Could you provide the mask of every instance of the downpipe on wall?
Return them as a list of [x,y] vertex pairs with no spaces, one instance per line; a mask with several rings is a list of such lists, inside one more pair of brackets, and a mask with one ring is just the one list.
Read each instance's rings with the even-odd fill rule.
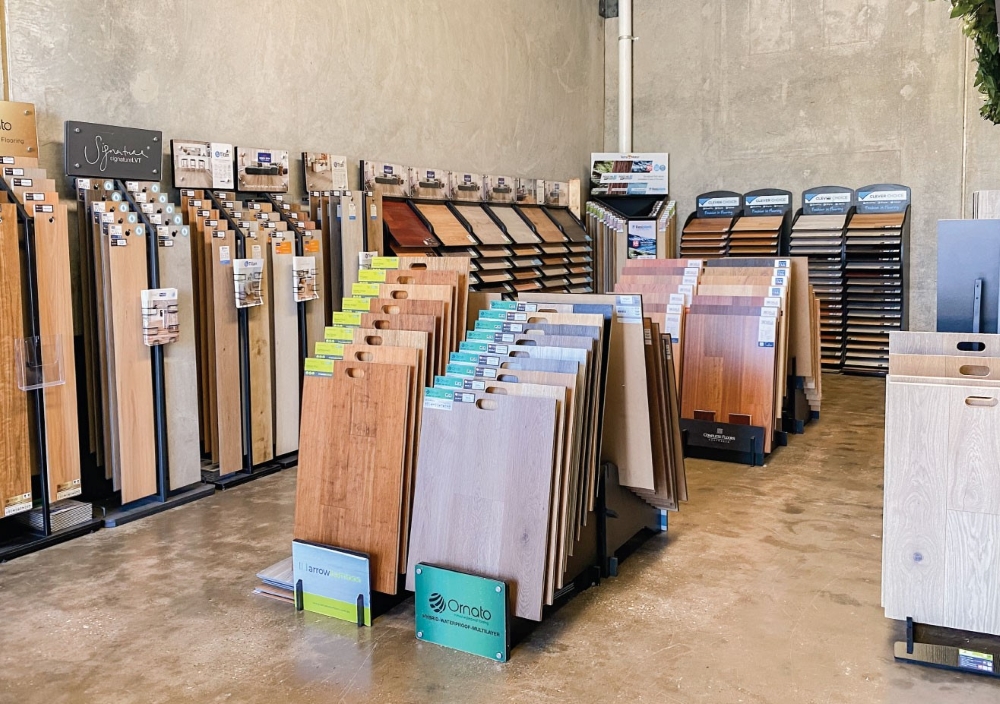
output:
[[633,106],[632,99],[633,90],[632,75],[633,64],[632,49],[632,44],[635,38],[632,34],[633,29],[632,0],[618,0],[618,44],[619,54],[618,109],[619,121],[618,132],[620,153],[630,153],[632,149]]

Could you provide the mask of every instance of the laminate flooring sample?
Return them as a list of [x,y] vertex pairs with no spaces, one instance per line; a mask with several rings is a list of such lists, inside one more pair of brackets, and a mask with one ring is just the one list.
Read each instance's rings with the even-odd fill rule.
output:
[[441,301],[444,305],[444,318],[442,322],[442,337],[444,349],[450,350],[457,346],[457,342],[452,342],[460,335],[461,327],[460,320],[464,322],[464,318],[458,318],[456,308],[452,301],[455,294],[454,288],[446,285],[400,284],[380,284],[379,289],[379,298],[384,299],[390,299],[397,302],[411,300]]
[[566,237],[563,233],[548,216],[541,206],[520,205],[516,207],[531,223],[543,241],[549,243],[557,243],[566,241]]
[[383,199],[383,216],[385,224],[394,240],[403,247],[434,247],[439,245],[440,243],[427,228],[407,201],[402,201]]
[[341,279],[343,290],[342,294],[345,298],[351,295],[351,286],[358,281],[359,259],[358,254],[363,251],[367,251],[365,245],[364,220],[364,197],[361,191],[344,191],[340,197],[340,211],[339,225],[341,250],[340,248]]
[[425,408],[417,473],[406,588],[413,589],[416,563],[425,562],[507,582],[514,616],[540,621],[543,606],[552,482],[552,466],[556,440],[556,401],[550,398],[504,397],[475,392],[475,403],[453,403],[450,408]]
[[425,386],[431,386],[439,360],[437,333],[438,326],[436,318],[430,315],[418,315],[361,313],[361,328],[373,329],[378,331],[401,330],[422,332],[427,334],[427,356],[425,364],[425,375],[422,382]]
[[[457,293],[457,304],[458,308],[456,318],[460,327],[467,315],[470,266],[471,262],[468,257],[441,257],[411,256],[399,259],[399,269],[404,270],[424,269],[433,271],[442,270],[449,270],[459,272],[459,281]],[[458,342],[462,331],[459,326],[455,331],[455,337],[449,350],[454,351],[458,349]]]
[[149,496],[157,491],[154,431],[151,360],[149,347],[143,343],[141,291],[148,288],[146,268],[147,234],[141,225],[125,223],[122,228],[126,245],[107,247],[112,301],[111,319],[113,350],[116,440],[120,459],[121,499],[124,505]]
[[[275,343],[271,334],[271,301],[263,295],[261,305],[247,308],[249,350],[250,360],[250,396],[252,444],[252,461],[254,465],[269,461],[274,458],[274,398],[272,353]],[[264,283],[271,277],[270,251],[267,244],[248,237],[245,246],[247,255],[262,259],[261,286],[265,291],[267,287]],[[277,389],[278,393],[284,393],[284,389]]]
[[168,226],[170,246],[163,246],[163,239],[157,250],[161,287],[178,289],[178,339],[174,342],[163,346],[164,374],[164,389],[167,412],[167,452],[172,490],[201,482],[201,466],[198,386],[191,381],[198,378],[197,365],[196,332],[197,320],[194,300],[192,252],[192,238],[189,227],[174,223]]
[[540,242],[541,240],[531,229],[517,211],[512,206],[491,205],[487,206],[492,213],[502,224],[507,234],[515,243],[522,244],[531,244]]
[[436,237],[446,246],[467,246],[476,242],[454,215],[446,204],[416,203],[416,207],[430,224]]
[[[408,299],[400,300],[389,298],[374,298],[369,301],[371,314],[389,316],[406,315],[432,316],[436,321],[436,329],[434,337],[434,346],[438,356],[436,364],[427,365],[434,368],[436,374],[444,375],[448,359],[448,350],[445,340],[446,327],[449,322],[445,315],[445,302],[438,300],[424,300]],[[387,329],[409,329],[394,325],[390,325]]]
[[563,231],[568,239],[573,242],[585,242],[589,239],[587,233],[583,226],[570,211],[568,208],[546,206],[545,211],[556,221]]
[[404,365],[350,362],[335,363],[332,377],[308,376],[304,378],[302,417],[294,531],[294,538],[366,553],[371,561],[372,590],[388,594],[397,593],[403,495],[405,444],[406,440],[410,370]]
[[214,358],[212,362],[214,369],[215,409],[219,470],[223,476],[242,469],[243,449],[238,324],[238,319],[234,296],[234,284],[232,260],[235,256],[235,233],[227,231],[223,237],[210,236],[209,244],[211,251],[209,261],[205,263],[211,267],[212,301],[211,312]]
[[17,387],[17,377],[12,357],[17,340],[24,337],[20,259],[16,207],[12,204],[2,204],[0,208],[0,343],[10,356],[5,364],[0,367],[0,510],[22,503],[31,504],[31,459],[29,441],[27,395]]
[[[274,453],[278,456],[293,452],[298,448],[300,361],[298,339],[298,305],[295,301],[293,261],[295,257],[291,241],[272,238],[270,243],[272,280],[271,301],[274,380],[273,387],[273,407]],[[322,300],[305,302],[307,309],[314,304],[316,310],[322,311]],[[308,346],[307,350],[312,350],[315,346]]]
[[470,226],[476,239],[484,245],[500,245],[509,244],[511,240],[498,226],[482,206],[478,205],[460,204],[456,203],[451,205]]
[[[306,329],[307,351],[314,350],[316,342],[321,342],[325,340],[324,330],[332,316],[332,308],[329,308],[330,283],[329,274],[330,268],[327,255],[326,245],[318,232],[308,232],[302,237],[304,257],[314,257],[316,265],[316,283],[319,293],[319,298],[304,303],[306,314]],[[301,366],[301,362],[297,362],[297,366]],[[342,288],[336,289],[339,293]]]

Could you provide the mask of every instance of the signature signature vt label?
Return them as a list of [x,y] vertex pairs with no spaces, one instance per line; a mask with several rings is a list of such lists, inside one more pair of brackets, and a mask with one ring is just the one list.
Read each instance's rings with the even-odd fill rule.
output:
[[73,176],[159,181],[162,177],[162,161],[163,141],[161,132],[134,128],[72,121],[66,121],[65,126],[66,175]]

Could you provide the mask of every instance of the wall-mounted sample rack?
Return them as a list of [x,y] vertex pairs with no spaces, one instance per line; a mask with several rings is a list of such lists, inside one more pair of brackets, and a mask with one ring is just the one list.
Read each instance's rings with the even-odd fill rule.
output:
[[3,345],[0,399],[6,432],[0,444],[0,562],[91,532],[101,526],[101,519],[95,519],[91,504],[75,500],[83,491],[79,450],[79,426],[70,280],[70,264],[67,207],[59,202],[54,183],[38,165],[34,106],[27,103],[0,102],[0,116],[5,126],[5,144],[0,161],[0,277],[3,293],[0,308],[0,341]]
[[911,192],[908,187],[895,184],[878,184],[859,188],[856,192],[856,209],[847,224],[845,251],[846,305],[846,347],[843,371],[855,374],[883,376],[888,372],[889,333],[895,330],[907,330],[909,282],[908,264]]
[[[105,507],[104,525],[113,527],[210,495],[215,489],[201,484],[196,389],[191,383],[195,367],[190,233],[177,210],[159,187],[161,134],[153,131],[86,123],[66,122],[66,174],[76,177],[81,243],[85,365],[90,440],[97,466],[103,466],[115,493]],[[103,165],[90,162],[88,150],[97,138],[117,152],[144,155]]]
[[473,291],[513,294],[521,291],[585,292],[593,289],[593,259],[588,235],[582,223],[567,209],[569,185],[556,183],[546,191],[543,182],[502,176],[463,174],[436,169],[403,167],[391,164],[362,162],[365,190],[370,194],[364,207],[370,250],[391,255],[461,256],[471,258],[470,286]]
[[729,191],[714,191],[699,195],[696,199],[696,210],[687,219],[682,231],[679,252],[680,257],[686,259],[707,259],[727,256],[729,249],[730,233],[737,218],[743,213],[743,198],[741,194]]
[[809,279],[820,305],[821,353],[823,370],[840,372],[844,359],[845,337],[845,289],[844,264],[845,226],[854,208],[854,189],[836,186],[824,186],[803,191],[802,206],[794,221],[790,241],[790,255],[807,257],[809,262]]

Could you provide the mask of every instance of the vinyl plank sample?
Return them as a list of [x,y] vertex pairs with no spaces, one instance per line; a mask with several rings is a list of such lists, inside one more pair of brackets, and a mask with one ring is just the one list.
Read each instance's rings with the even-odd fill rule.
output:
[[556,400],[548,398],[504,397],[475,393],[476,403],[453,403],[450,410],[426,407],[420,441],[422,449],[418,460],[410,550],[407,572],[407,587],[413,589],[415,564],[422,561],[507,582],[514,616],[541,621],[543,602],[556,423]]
[[435,317],[430,315],[386,314],[365,313],[361,314],[361,328],[373,329],[380,332],[393,330],[414,331],[427,333],[427,352],[425,364],[425,375],[422,383],[426,386],[431,386],[439,358],[438,353],[437,331],[438,325]]
[[388,229],[391,236],[398,244],[404,247],[434,247],[440,244],[420,219],[408,202],[384,199],[382,213],[385,225]]
[[174,490],[201,481],[201,467],[198,386],[191,381],[197,378],[197,353],[195,341],[197,321],[193,293],[192,236],[179,234],[180,227],[170,227],[172,245],[168,247],[161,245],[157,250],[161,287],[177,288],[178,294],[178,339],[163,348],[165,397],[167,410],[167,449],[170,477],[170,488]]
[[551,243],[564,242],[567,238],[563,233],[548,216],[540,206],[521,205],[516,207],[532,224],[541,239],[545,242]]
[[[227,231],[223,237],[211,237],[208,244],[211,249],[207,265],[211,267],[212,301],[211,312],[214,358],[212,359],[215,396],[215,417],[219,470],[223,476],[242,469],[243,445],[241,411],[241,393],[239,363],[238,319],[234,296],[232,259],[235,255],[235,234]],[[223,257],[223,247],[227,248],[227,254]]]
[[403,489],[404,459],[408,408],[407,393],[410,383],[410,369],[403,365],[352,362],[335,364],[332,377],[306,376],[304,382],[294,533],[296,539],[367,553],[371,562],[372,589],[387,594],[397,593]]
[[[273,380],[271,322],[271,301],[264,295],[262,304],[247,308],[249,356],[250,360],[250,400],[252,443],[252,462],[255,466],[274,458],[274,429]],[[247,254],[263,260],[262,287],[270,275],[269,249],[264,249],[268,246],[248,237],[246,244]],[[284,388],[277,391],[282,394]]]
[[446,204],[417,203],[416,207],[432,227],[434,234],[444,246],[466,246],[476,243],[469,233],[453,214]]
[[461,215],[472,228],[475,238],[484,245],[501,245],[508,244],[512,241],[497,225],[484,208],[480,205],[460,204],[456,203],[451,206]]
[[[298,342],[298,305],[295,301],[294,290],[295,283],[293,270],[294,250],[291,241],[272,238],[270,245],[271,251],[272,290],[271,297],[273,354],[274,358],[274,412],[274,454],[280,456],[295,451],[298,446],[299,408],[299,386],[300,364]],[[313,300],[305,304],[307,308],[313,304],[316,310],[322,311],[322,300]]]
[[440,270],[451,270],[459,273],[459,281],[457,293],[457,305],[456,320],[459,326],[455,330],[455,338],[449,351],[457,351],[461,331],[461,326],[467,315],[470,267],[470,259],[466,257],[439,257],[412,256],[399,259],[399,269],[405,270],[424,269],[435,271]]
[[[372,298],[369,302],[371,314],[392,316],[401,315],[428,315],[435,318],[437,326],[435,334],[435,347],[438,354],[437,364],[433,366],[436,374],[444,374],[448,358],[448,351],[444,337],[449,321],[445,313],[445,302],[440,300],[395,299],[390,298]],[[388,330],[405,329],[393,324]]]
[[[23,504],[31,505],[31,460],[29,438],[27,395],[18,388],[15,366],[11,357],[0,369],[0,510]],[[16,210],[14,204],[2,204],[0,208],[0,344],[12,357],[16,339],[24,338],[20,260]]]
[[946,518],[946,553],[945,620],[949,627],[981,633],[1000,634],[1000,524],[1000,515],[948,510]]
[[488,207],[493,214],[502,224],[507,234],[515,243],[522,244],[531,244],[540,242],[541,240],[531,229],[517,211],[512,206],[490,205]]

